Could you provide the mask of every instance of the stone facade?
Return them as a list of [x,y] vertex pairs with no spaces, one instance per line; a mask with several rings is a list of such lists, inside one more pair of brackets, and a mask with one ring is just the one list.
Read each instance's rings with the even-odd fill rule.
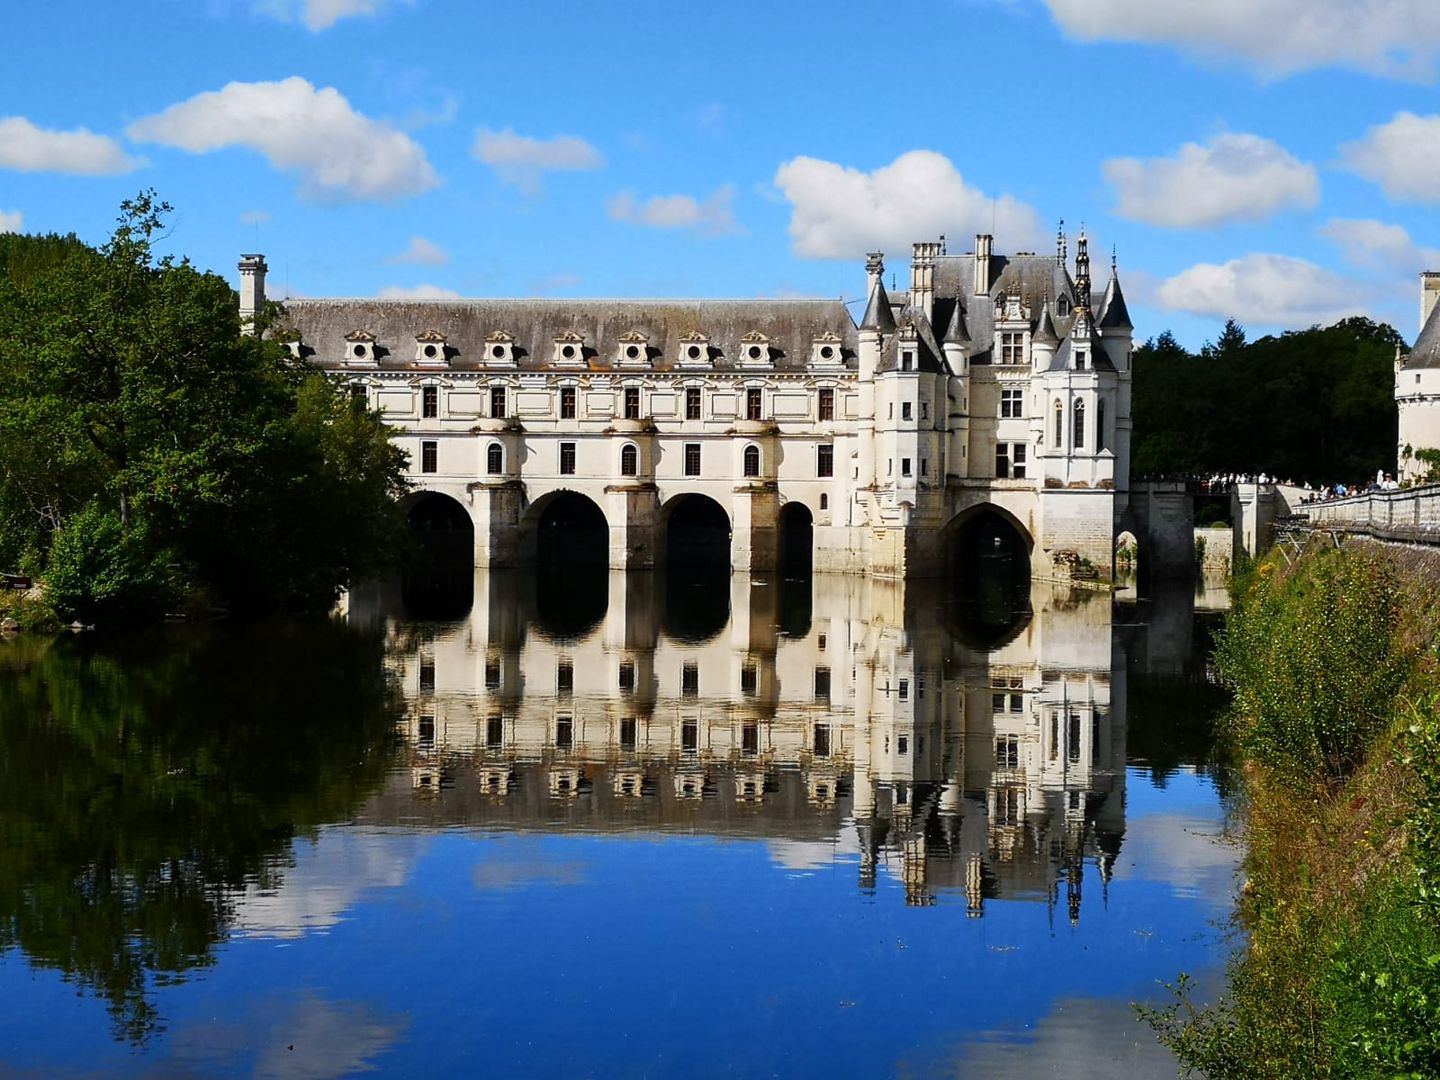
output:
[[1414,481],[1428,472],[1429,466],[1416,458],[1415,451],[1440,448],[1440,319],[1437,315],[1437,300],[1440,296],[1440,272],[1430,271],[1421,274],[1420,291],[1420,332],[1412,348],[1407,352],[1397,351],[1395,364],[1396,376],[1394,391],[1398,412],[1397,477],[1402,481]]
[[[452,301],[294,300],[275,332],[298,357],[331,373],[399,429],[417,490],[451,496],[474,524],[476,566],[512,566],[534,559],[538,532],[560,495],[581,495],[604,516],[610,567],[639,570],[664,563],[669,516],[682,504],[704,495],[727,516],[733,569],[762,571],[774,568],[790,535],[807,539],[814,569],[898,577],[934,575],[952,561],[958,535],[977,522],[1001,523],[1041,573],[1083,557],[1108,574],[1116,526],[1129,495],[1131,323],[1114,269],[1100,302],[1092,302],[1088,244],[1082,234],[1071,273],[1063,234],[1053,255],[994,255],[991,236],[980,235],[973,252],[951,256],[939,242],[914,245],[908,290],[891,295],[879,253],[867,260],[867,306],[858,327],[840,300],[645,301],[479,300]],[[250,318],[264,306],[264,259],[247,255],[240,264],[242,317]]]

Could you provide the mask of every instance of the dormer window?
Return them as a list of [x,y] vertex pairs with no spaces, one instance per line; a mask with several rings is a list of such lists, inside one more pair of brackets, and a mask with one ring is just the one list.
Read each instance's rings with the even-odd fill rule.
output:
[[304,353],[303,342],[300,336],[296,333],[292,332],[291,336],[282,338],[280,342],[286,350],[288,355],[294,359],[301,359]]
[[503,330],[497,330],[488,335],[485,340],[485,351],[484,356],[487,363],[496,364],[514,365],[516,358],[514,336]]
[[741,339],[740,346],[740,355],[742,366],[770,366],[772,362],[772,351],[769,336],[757,331],[747,332]]
[[1067,316],[1070,311],[1070,303],[1067,297],[1062,295],[1057,299],[1056,306],[1057,313],[1061,316]]
[[698,331],[692,331],[682,336],[680,346],[680,354],[679,358],[681,366],[709,366],[711,359],[709,340],[706,335]]
[[617,361],[623,365],[634,366],[647,364],[649,358],[648,347],[648,336],[637,330],[632,330],[621,335],[618,342]]
[[574,331],[566,331],[556,336],[554,343],[553,361],[558,365],[566,365],[577,366],[584,363],[584,336]]
[[1075,370],[1080,371],[1086,370],[1087,364],[1087,353],[1083,350],[1077,350],[1075,354]]
[[367,331],[360,328],[346,335],[345,339],[347,343],[346,356],[346,363],[360,365],[374,364],[375,360],[375,336]]
[[823,367],[837,367],[843,364],[842,342],[839,336],[828,331],[813,339],[811,365]]
[[447,356],[445,335],[436,330],[429,330],[416,336],[416,362],[420,364],[438,365],[446,362]]
[[1024,363],[1025,359],[1024,350],[1024,342],[1025,336],[1023,332],[1008,331],[1000,333],[1000,363],[1004,365],[1015,365]]

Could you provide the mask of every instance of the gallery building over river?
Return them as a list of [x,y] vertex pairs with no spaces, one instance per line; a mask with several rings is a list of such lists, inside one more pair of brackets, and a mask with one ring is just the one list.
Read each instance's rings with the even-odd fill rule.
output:
[[[995,254],[990,235],[977,235],[972,252],[951,256],[941,241],[914,244],[907,290],[886,289],[881,254],[866,259],[866,306],[858,327],[841,299],[657,300],[292,300],[276,332],[299,357],[339,378],[399,429],[415,486],[411,518],[423,527],[472,532],[476,566],[520,566],[562,548],[566,557],[640,570],[708,555],[738,570],[767,571],[781,565],[899,577],[929,575],[976,551],[1026,554],[1037,568],[1087,559],[1106,572],[1129,497],[1132,326],[1113,263],[1104,293],[1093,299],[1087,242],[1082,233],[1071,269],[1063,234],[1053,254]],[[249,254],[240,261],[242,318],[252,318],[265,302],[265,260]]]

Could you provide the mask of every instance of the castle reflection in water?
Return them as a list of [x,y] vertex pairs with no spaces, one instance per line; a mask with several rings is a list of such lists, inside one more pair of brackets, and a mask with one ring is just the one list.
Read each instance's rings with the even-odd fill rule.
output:
[[972,604],[953,602],[937,584],[829,576],[764,582],[744,576],[700,578],[603,571],[561,576],[475,571],[470,611],[451,621],[416,621],[397,614],[420,603],[397,586],[351,597],[351,619],[385,619],[391,671],[405,702],[402,724],[409,766],[365,812],[373,822],[507,831],[676,832],[763,840],[799,859],[856,853],[858,888],[874,891],[878,878],[902,882],[907,904],[961,901],[978,918],[991,898],[1042,900],[1079,920],[1086,862],[1108,886],[1125,827],[1126,654],[1133,628],[1113,627],[1110,595],[1039,582]]

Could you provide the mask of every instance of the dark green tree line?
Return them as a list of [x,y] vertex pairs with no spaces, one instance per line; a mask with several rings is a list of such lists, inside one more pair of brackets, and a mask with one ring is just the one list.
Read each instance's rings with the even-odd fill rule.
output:
[[1134,352],[1132,473],[1137,476],[1207,475],[1217,473],[1258,473],[1317,484],[1373,478],[1378,469],[1394,470],[1397,418],[1393,395],[1393,359],[1396,346],[1404,343],[1394,328],[1355,316],[1333,324],[1247,342],[1242,328],[1231,318],[1219,339],[1195,354],[1184,349],[1168,331],[1138,347]]
[[108,620],[152,615],[191,592],[232,608],[312,607],[329,603],[339,588],[391,558],[403,533],[396,499],[403,489],[403,457],[377,416],[352,405],[337,388],[261,335],[242,336],[235,294],[224,279],[154,251],[169,207],[146,192],[124,204],[115,233],[97,250],[70,238],[9,238],[0,248],[0,568],[23,567],[44,577],[53,606],[65,617]]

